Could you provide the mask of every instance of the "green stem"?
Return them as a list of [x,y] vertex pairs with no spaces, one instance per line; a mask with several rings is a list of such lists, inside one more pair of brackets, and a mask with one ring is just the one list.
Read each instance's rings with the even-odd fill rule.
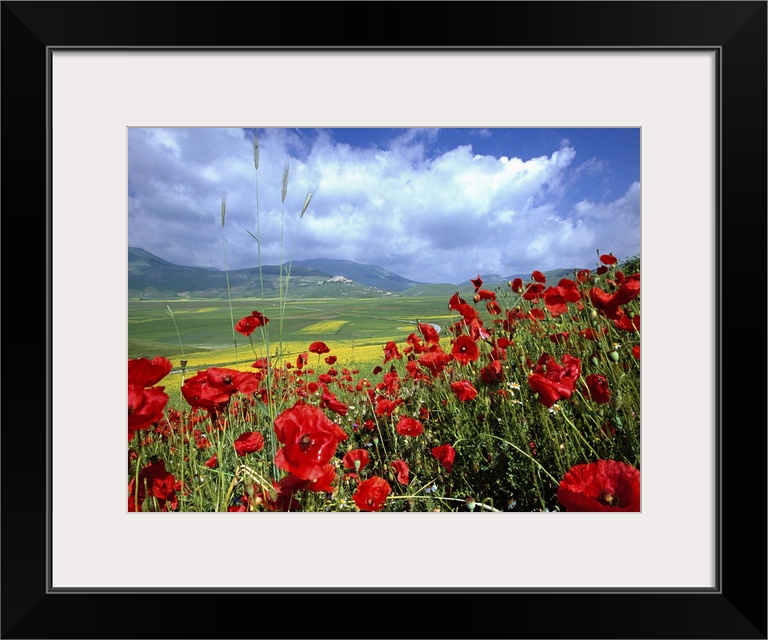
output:
[[498,436],[488,433],[489,437],[497,439],[505,443],[513,448],[528,458],[544,472],[548,476],[557,484],[559,485],[559,481],[550,473],[534,458],[528,453],[516,446],[515,444],[503,439]]

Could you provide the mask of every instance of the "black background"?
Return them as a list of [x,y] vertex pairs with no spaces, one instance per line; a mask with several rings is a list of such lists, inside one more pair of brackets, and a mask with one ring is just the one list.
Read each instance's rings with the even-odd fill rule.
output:
[[[2,223],[5,229],[2,259],[3,325],[22,351],[6,350],[2,395],[2,638],[365,638],[766,638],[766,257],[766,2],[572,2],[3,2],[0,16],[2,56]],[[43,395],[51,373],[42,374],[51,324],[47,233],[48,199],[46,46],[102,47],[434,47],[722,47],[720,252],[715,257],[719,270],[719,429],[722,463],[718,473],[721,523],[718,588],[711,592],[558,593],[400,592],[170,593],[47,593],[45,464],[51,464],[45,438],[50,425],[50,398]],[[708,490],[707,478],[682,478],[669,497],[685,510],[687,493]],[[371,571],[362,561],[337,553],[335,570]],[[166,559],[152,556],[154,545],[136,542],[161,573],[174,571]],[[700,276],[678,273],[681,302],[695,318],[696,300],[684,300],[684,280]],[[460,564],[471,560],[471,544],[444,561]],[[682,364],[671,367],[670,375],[697,375]],[[308,551],[281,549],[276,542],[275,552],[290,555]],[[364,538],[353,540],[364,551]],[[253,552],[264,547],[254,539]],[[117,544],[114,553],[129,552]]]

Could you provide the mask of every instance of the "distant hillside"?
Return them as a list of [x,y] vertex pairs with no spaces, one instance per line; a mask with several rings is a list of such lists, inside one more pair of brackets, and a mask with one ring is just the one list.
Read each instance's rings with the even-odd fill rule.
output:
[[[222,299],[227,297],[227,277],[229,281],[230,293],[233,298],[257,297],[262,295],[262,278],[265,297],[277,297],[280,292],[279,276],[282,268],[275,265],[234,270],[228,272],[207,268],[175,265],[140,248],[128,247],[128,299],[164,300],[177,299]],[[290,272],[289,297],[355,297],[392,295],[387,291],[356,281],[337,272],[331,273],[294,262]],[[400,277],[392,273],[393,283]],[[287,275],[287,264],[283,269],[283,274]]]
[[[280,267],[274,264],[226,272],[219,269],[176,265],[140,248],[128,247],[128,299],[164,300],[181,299],[223,299],[227,297],[227,277],[232,298],[249,298],[262,296],[262,279],[264,297],[277,297],[280,293]],[[362,297],[399,295],[411,297],[452,295],[458,291],[469,296],[474,287],[469,280],[459,284],[432,284],[415,282],[375,265],[361,264],[350,261],[319,258],[292,262],[288,293],[291,298],[317,298]],[[526,281],[530,281],[530,274],[518,274],[503,278],[496,274],[482,276],[483,287],[490,290],[508,286],[509,281],[519,277]],[[556,284],[562,277],[573,277],[574,269],[557,269],[544,272],[549,283]],[[289,264],[282,266],[283,275],[287,275]]]
[[390,271],[374,265],[357,263],[350,261],[321,258],[293,262],[293,268],[299,266],[313,268],[325,273],[343,276],[360,284],[388,291],[401,292],[418,283],[400,276]]

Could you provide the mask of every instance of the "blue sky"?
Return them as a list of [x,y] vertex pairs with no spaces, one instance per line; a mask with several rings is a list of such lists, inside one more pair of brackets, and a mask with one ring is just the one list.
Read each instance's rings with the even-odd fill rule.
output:
[[[236,269],[259,266],[258,246],[251,234],[259,237],[263,265],[313,258],[335,258],[376,265],[418,282],[460,283],[479,274],[510,275],[554,268],[594,268],[598,251],[624,258],[640,252],[640,128],[579,128],[337,129],[129,128],[128,139],[128,242],[176,264],[222,268]],[[259,141],[259,169],[253,166],[253,136]],[[281,200],[284,167],[289,167],[285,204]],[[221,201],[226,194],[226,224],[221,227]],[[314,194],[303,217],[299,216],[308,193]]]

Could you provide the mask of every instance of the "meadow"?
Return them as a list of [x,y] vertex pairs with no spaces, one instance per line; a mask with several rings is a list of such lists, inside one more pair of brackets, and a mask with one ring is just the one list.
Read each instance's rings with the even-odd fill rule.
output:
[[[466,274],[472,286],[448,296],[290,299],[289,275],[278,273],[277,296],[231,300],[128,301],[128,433],[127,488],[129,511],[260,513],[293,511],[316,512],[552,512],[561,511],[640,512],[640,257],[622,259],[598,251],[595,266],[549,282],[540,270],[488,290],[477,272]],[[281,192],[283,204],[289,182],[286,165]],[[313,196],[310,192],[297,219],[304,217]],[[254,166],[258,173],[258,141],[254,139]],[[225,225],[226,203],[222,198],[221,227]]]
[[[271,344],[271,356],[281,353],[284,359],[296,358],[313,341],[323,341],[332,346],[336,355],[349,366],[370,370],[380,363],[383,345],[390,341],[402,341],[415,330],[418,321],[440,325],[449,324],[451,315],[445,297],[439,296],[404,297],[393,296],[386,298],[336,299],[332,298],[304,299],[286,302],[282,330],[282,344]],[[255,343],[232,329],[230,306],[228,300],[208,300],[158,301],[128,301],[128,358],[164,356],[172,362],[173,370],[162,380],[170,396],[178,401],[182,382],[181,360],[186,360],[187,373],[213,366],[238,368],[266,355],[264,342]],[[237,319],[258,307],[269,317],[277,317],[283,305],[277,298],[261,300],[255,298],[232,301]]]

